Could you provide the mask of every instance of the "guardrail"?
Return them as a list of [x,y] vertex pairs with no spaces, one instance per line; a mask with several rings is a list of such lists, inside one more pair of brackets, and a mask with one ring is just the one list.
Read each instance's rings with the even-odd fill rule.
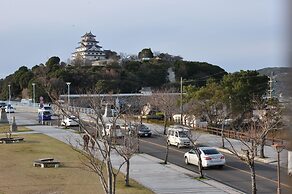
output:
[[[224,137],[235,139],[240,139],[247,142],[251,141],[252,137],[249,133],[236,131],[234,130],[230,130],[224,129],[223,132]],[[222,136],[222,129],[220,128],[212,127],[208,127],[204,128],[194,127],[194,129],[195,129],[209,133],[214,135],[221,136]],[[270,144],[279,143],[284,144],[284,141],[285,140],[272,137],[272,138],[267,137],[266,140],[266,144]]]

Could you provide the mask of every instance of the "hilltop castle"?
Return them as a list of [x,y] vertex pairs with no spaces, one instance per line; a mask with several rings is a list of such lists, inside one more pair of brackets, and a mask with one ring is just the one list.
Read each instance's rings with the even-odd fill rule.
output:
[[90,32],[89,33],[85,33],[81,38],[81,40],[79,43],[79,45],[74,53],[72,53],[72,61],[76,61],[83,62],[80,64],[87,65],[94,65],[94,64],[98,65],[99,63],[100,62],[106,60],[105,55],[105,53],[101,46],[98,45],[99,41],[96,41],[95,37],[97,37]]

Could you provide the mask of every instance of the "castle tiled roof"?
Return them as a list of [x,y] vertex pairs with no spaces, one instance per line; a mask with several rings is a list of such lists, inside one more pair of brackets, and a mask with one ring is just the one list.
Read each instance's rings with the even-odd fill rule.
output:
[[90,32],[89,33],[85,33],[82,37],[82,38],[87,37],[97,37]]

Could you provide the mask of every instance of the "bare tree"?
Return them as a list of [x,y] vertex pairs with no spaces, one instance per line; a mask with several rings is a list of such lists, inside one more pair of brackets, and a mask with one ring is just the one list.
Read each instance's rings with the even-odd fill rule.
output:
[[[68,105],[60,104],[56,98],[53,103],[58,106],[61,111],[63,115],[67,116],[74,115],[78,118],[79,125],[82,132],[84,132],[84,135],[88,136],[89,140],[93,145],[91,149],[80,150],[83,144],[89,142],[78,142],[78,146],[74,146],[75,150],[82,154],[86,158],[82,160],[82,163],[91,171],[97,174],[102,185],[104,192],[108,194],[115,194],[116,190],[116,186],[117,176],[119,173],[121,168],[125,163],[125,161],[119,164],[117,170],[115,170],[112,161],[112,157],[116,150],[121,150],[116,147],[120,146],[117,138],[115,125],[116,127],[118,120],[121,116],[121,112],[110,110],[109,112],[115,113],[108,117],[105,117],[104,113],[105,99],[96,94],[95,97],[87,97],[85,102],[90,108],[90,113],[83,113],[80,111],[84,108],[79,108],[69,109]],[[106,128],[106,123],[112,123],[113,129],[108,132]],[[114,100],[110,98],[105,100],[116,108],[113,104]],[[85,117],[89,121],[85,121],[81,119]]]
[[[194,150],[196,155],[198,158],[198,165],[199,173],[200,177],[198,178],[204,178],[203,169],[202,163],[201,152],[200,152],[198,144],[196,143],[198,139],[201,136],[197,133],[194,135],[193,135],[190,130],[189,132],[187,135],[188,139],[191,141],[191,145],[193,145],[193,150]],[[191,129],[187,129],[189,130]]]
[[131,104],[125,104],[123,109],[122,111],[123,115],[122,115],[124,122],[124,126],[125,132],[124,130],[123,144],[120,146],[116,146],[115,149],[124,160],[126,164],[125,185],[126,186],[130,186],[130,160],[134,154],[138,152],[139,146],[139,139],[137,129],[137,125],[132,123],[134,113],[131,108],[132,105],[135,105],[135,100],[131,98]]
[[162,112],[163,112],[164,118],[164,129],[163,134],[166,134],[166,129],[168,120],[171,120],[173,115],[178,109],[178,104],[179,96],[172,92],[175,90],[165,89],[163,90],[159,90],[153,93],[150,100],[150,104],[156,107]]
[[[167,124],[168,120],[172,118],[172,116],[177,109],[178,101],[178,96],[171,92],[174,90],[160,90],[153,93],[150,99],[150,104],[153,106],[158,107],[159,110],[163,112],[164,118],[164,125],[163,134],[166,135],[167,133]],[[169,149],[169,145],[167,141],[167,135],[165,138],[166,147],[166,151],[164,163],[167,164],[168,160]]]
[[241,143],[240,147],[241,149],[240,151],[238,146],[237,149],[234,144],[227,138],[225,138],[227,142],[228,142],[230,146],[225,149],[227,149],[234,155],[247,164],[250,170],[251,178],[251,183],[252,187],[251,189],[253,194],[256,194],[257,190],[256,184],[256,180],[255,161],[256,151],[258,143],[258,134],[256,131],[256,126],[252,122],[249,129],[250,138],[249,136],[249,138],[250,144],[249,141],[248,143],[246,138],[242,136],[238,136],[237,138]]
[[126,164],[126,168],[125,183],[126,186],[130,186],[130,160],[135,153],[137,152],[138,148],[138,137],[137,130],[134,125],[132,129],[132,126],[130,122],[129,125],[126,127],[128,128],[125,133],[124,135],[124,139],[123,144],[124,145],[115,147],[116,151],[120,154],[119,155],[123,157]]
[[253,120],[257,125],[258,138],[259,138],[260,153],[259,157],[261,158],[265,158],[264,149],[264,148],[268,134],[274,131],[278,131],[281,127],[282,123],[282,110],[278,103],[276,99],[267,101],[259,100],[254,100],[254,111]]

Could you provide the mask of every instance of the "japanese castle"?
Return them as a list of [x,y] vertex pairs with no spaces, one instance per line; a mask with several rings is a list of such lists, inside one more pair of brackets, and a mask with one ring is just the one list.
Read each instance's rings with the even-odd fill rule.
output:
[[86,63],[90,63],[93,64],[99,61],[105,60],[105,54],[101,46],[98,45],[99,41],[96,41],[95,37],[97,37],[90,32],[89,33],[85,33],[81,38],[81,41],[78,43],[81,44],[77,47],[75,52],[73,53],[72,54],[72,60],[83,60],[84,64]]

